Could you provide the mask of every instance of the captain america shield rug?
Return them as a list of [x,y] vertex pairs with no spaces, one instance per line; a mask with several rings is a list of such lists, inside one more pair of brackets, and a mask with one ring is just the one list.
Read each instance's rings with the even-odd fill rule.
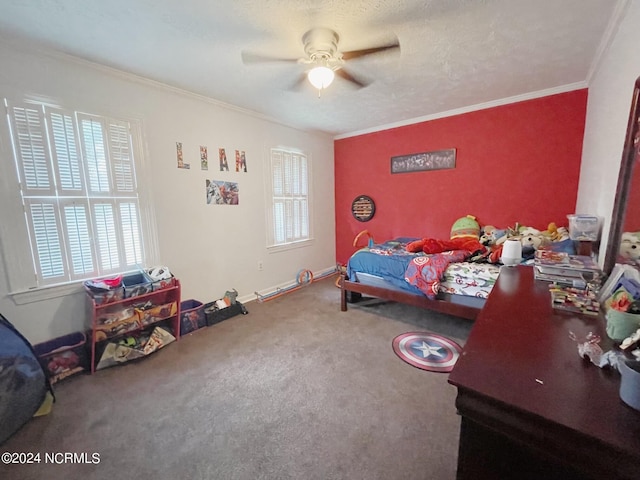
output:
[[417,368],[428,371],[437,372],[450,372],[453,368],[462,350],[458,344],[451,340],[442,336],[425,332],[409,332],[398,336],[393,340],[392,345],[394,352],[405,362]]

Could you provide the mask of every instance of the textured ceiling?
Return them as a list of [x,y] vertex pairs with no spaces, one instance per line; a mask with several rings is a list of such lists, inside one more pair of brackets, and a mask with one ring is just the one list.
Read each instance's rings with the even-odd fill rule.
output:
[[[0,5],[0,35],[27,39],[50,48],[155,80],[271,117],[294,127],[342,135],[503,99],[585,82],[617,5],[614,0],[333,0],[1,0]],[[360,90],[339,78],[319,97],[309,84],[296,92],[289,89],[306,67],[295,63],[243,65],[241,51],[295,58],[303,56],[302,34],[315,25],[333,28],[339,35],[341,52],[385,44],[397,37],[401,46],[400,53],[383,53],[347,62],[348,71],[373,82]]]

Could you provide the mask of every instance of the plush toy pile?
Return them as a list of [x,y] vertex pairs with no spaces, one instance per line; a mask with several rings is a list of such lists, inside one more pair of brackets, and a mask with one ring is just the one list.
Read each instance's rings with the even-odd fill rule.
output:
[[570,239],[567,227],[559,227],[553,222],[549,223],[546,230],[540,230],[533,227],[517,224],[513,227],[509,227],[505,229],[498,229],[491,225],[484,226],[480,240],[488,249],[490,253],[488,259],[491,263],[499,263],[502,251],[502,246],[507,239],[517,239],[521,241],[522,245],[522,255],[525,260],[533,258],[536,250],[547,249],[558,251],[565,251],[568,253],[575,253],[575,248],[573,243]]
[[[452,250],[464,250],[469,252],[471,256],[470,260],[500,264],[503,244],[508,239],[517,239],[521,241],[523,260],[532,259],[536,250],[547,249],[575,254],[574,242],[570,240],[568,229],[563,226],[558,227],[555,223],[548,223],[546,230],[540,230],[533,227],[521,225],[517,223],[511,227],[501,228],[491,225],[482,226],[473,215],[467,215],[455,221],[452,226],[450,239],[444,240],[429,238],[422,238],[407,245],[407,251],[415,253],[421,251],[431,254]],[[640,258],[640,231],[635,238],[637,243],[628,249],[636,254],[636,258]]]

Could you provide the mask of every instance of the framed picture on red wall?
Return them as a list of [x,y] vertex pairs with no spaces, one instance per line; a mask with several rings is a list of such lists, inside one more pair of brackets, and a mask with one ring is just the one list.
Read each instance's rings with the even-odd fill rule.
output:
[[391,174],[446,169],[450,169],[455,168],[456,154],[456,148],[427,152],[404,155],[391,157]]

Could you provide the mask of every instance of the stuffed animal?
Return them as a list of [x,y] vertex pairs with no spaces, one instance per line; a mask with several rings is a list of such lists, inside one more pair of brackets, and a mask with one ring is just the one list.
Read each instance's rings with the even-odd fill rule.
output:
[[507,231],[503,229],[498,229],[494,226],[488,225],[482,228],[482,232],[483,232],[480,238],[480,243],[488,247],[501,244],[506,240],[506,235]]
[[496,243],[493,234],[496,229],[493,225],[488,225],[483,227],[482,232],[479,239],[480,243],[488,247]]
[[640,232],[624,232],[621,238],[621,242],[619,251],[619,255],[624,258],[636,261],[636,260],[640,259]]
[[548,224],[547,230],[540,232],[548,241],[553,242],[558,242],[570,239],[569,238],[569,233],[567,227],[558,227],[554,221]]
[[525,249],[539,250],[538,249],[545,245],[545,239],[541,234],[529,233],[525,234],[527,235],[522,235],[520,239],[523,247],[523,251]]
[[541,232],[537,229],[532,227],[522,226],[518,229],[518,234],[522,236],[531,235],[539,235]]
[[508,227],[502,231],[502,235],[496,240],[496,245],[502,245],[507,239],[516,238],[520,238],[521,232],[525,227],[522,226],[517,222],[514,227]]
[[[507,230],[502,232],[502,236],[498,238],[495,244],[497,247],[501,247],[507,239],[517,239],[521,241],[522,245],[522,254],[524,259],[532,259],[536,250],[543,247],[546,243],[544,236],[542,235],[540,231],[532,227],[527,227],[516,223],[514,227],[507,228]],[[501,248],[492,251],[490,258],[491,263],[497,262],[498,261]]]

